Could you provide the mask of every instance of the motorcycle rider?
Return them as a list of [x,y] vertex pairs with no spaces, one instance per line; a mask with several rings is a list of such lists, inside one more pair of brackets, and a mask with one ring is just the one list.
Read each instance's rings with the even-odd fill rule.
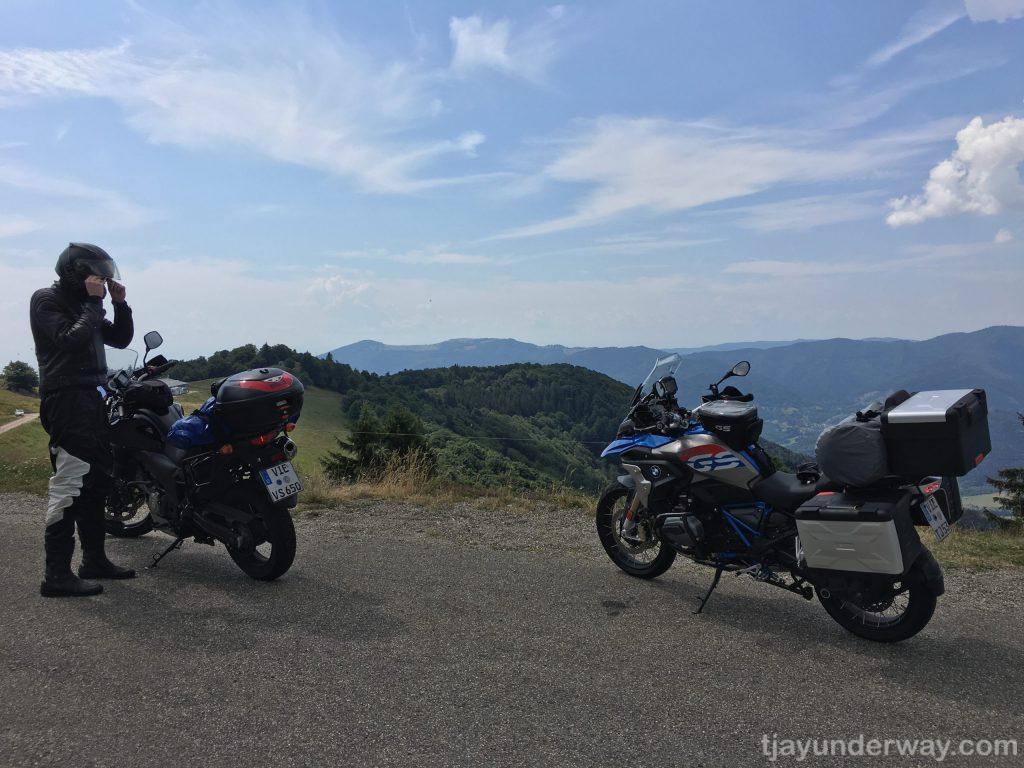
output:
[[[30,301],[30,319],[40,374],[41,422],[49,437],[49,451],[54,473],[50,479],[45,534],[45,576],[39,591],[45,597],[94,595],[102,592],[102,585],[85,579],[123,579],[135,577],[134,570],[114,565],[105,554],[104,512],[112,463],[108,421],[99,387],[105,384],[107,368],[104,344],[123,349],[130,344],[134,331],[132,315],[116,264],[106,251],[88,243],[70,243],[58,258],[55,268],[59,278],[52,286],[35,291]],[[77,578],[71,570],[76,523],[83,554]],[[102,304],[108,288],[113,305],[113,322],[108,320]]]

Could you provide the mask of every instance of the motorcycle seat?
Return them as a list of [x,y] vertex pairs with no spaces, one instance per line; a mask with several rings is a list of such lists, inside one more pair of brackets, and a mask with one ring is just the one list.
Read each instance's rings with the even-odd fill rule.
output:
[[797,475],[780,472],[776,472],[755,484],[751,489],[757,499],[765,502],[778,509],[794,510],[808,500],[823,491],[832,489],[834,485],[828,478],[823,475],[815,482],[807,483],[802,482]]

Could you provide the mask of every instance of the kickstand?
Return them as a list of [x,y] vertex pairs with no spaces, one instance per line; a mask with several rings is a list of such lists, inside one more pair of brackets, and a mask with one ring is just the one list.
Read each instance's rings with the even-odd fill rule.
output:
[[700,604],[697,610],[693,611],[694,616],[701,613],[711,595],[717,586],[724,569],[721,566],[716,569],[715,575],[708,591],[700,600]]
[[153,562],[145,569],[155,569],[160,561],[172,551],[176,549],[180,549],[185,537],[179,537],[161,552],[153,557]]

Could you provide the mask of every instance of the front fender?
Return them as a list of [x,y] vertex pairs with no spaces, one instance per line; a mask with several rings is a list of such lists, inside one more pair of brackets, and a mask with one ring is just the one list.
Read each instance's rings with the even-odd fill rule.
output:
[[617,482],[624,487],[631,489],[635,489],[635,483],[632,477],[628,473],[617,477]]

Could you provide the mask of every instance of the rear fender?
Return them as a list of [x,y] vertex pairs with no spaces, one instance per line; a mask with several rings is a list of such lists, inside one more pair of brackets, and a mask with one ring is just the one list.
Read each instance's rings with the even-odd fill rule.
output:
[[944,577],[940,566],[933,555],[928,549],[923,548],[912,568],[912,573],[918,574],[930,591],[937,597],[944,594]]

